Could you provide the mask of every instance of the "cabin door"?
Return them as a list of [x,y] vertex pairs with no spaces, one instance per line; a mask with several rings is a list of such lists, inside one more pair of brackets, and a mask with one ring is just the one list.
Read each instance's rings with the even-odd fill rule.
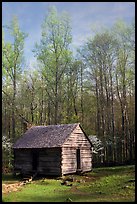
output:
[[36,171],[38,169],[39,155],[37,151],[32,151],[32,170]]
[[77,166],[77,170],[81,169],[81,165],[80,156],[80,149],[76,149],[76,154]]

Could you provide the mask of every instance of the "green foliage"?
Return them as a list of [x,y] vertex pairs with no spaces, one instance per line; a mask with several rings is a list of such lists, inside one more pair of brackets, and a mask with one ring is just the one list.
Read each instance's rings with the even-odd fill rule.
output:
[[49,105],[51,106],[53,111],[49,111],[50,115],[54,113],[54,123],[56,123],[60,122],[59,117],[60,106],[62,94],[63,93],[62,86],[64,79],[64,75],[67,68],[67,66],[71,59],[71,53],[69,49],[69,46],[71,42],[71,31],[69,23],[69,19],[67,15],[65,14],[59,15],[55,7],[51,7],[48,14],[45,19],[42,25],[42,35],[40,45],[36,44],[34,51],[38,61],[40,62],[40,66],[41,74],[45,81],[46,87],[45,88],[49,98],[49,100],[53,103]]
[[13,80],[15,72],[15,70],[17,75],[20,74],[21,70],[21,65],[23,58],[24,41],[27,36],[25,33],[20,30],[17,17],[13,17],[13,18],[9,26],[5,26],[4,28],[9,30],[11,35],[13,38],[13,43],[9,42],[4,43],[4,33],[3,35],[2,52],[2,63],[3,71],[4,75],[6,72],[8,76]]

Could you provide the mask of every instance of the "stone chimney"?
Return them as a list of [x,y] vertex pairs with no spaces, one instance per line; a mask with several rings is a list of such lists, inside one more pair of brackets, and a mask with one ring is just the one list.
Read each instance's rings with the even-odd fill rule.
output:
[[32,124],[25,121],[23,121],[23,132],[25,133],[28,129],[32,127]]

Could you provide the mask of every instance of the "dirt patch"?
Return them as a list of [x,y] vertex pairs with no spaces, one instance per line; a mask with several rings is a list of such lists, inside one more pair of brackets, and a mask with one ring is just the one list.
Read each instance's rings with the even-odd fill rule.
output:
[[88,176],[84,176],[83,179],[85,182],[91,182],[96,180],[98,178]]
[[13,192],[14,190],[14,192],[19,190],[19,188],[20,190],[23,185],[27,185],[25,184],[30,182],[28,182],[24,181],[26,182],[21,182],[9,184],[2,184],[2,193],[6,194],[7,193]]
[[13,191],[17,191],[20,187],[20,183],[16,183],[12,184],[2,184],[2,193],[8,193]]
[[79,195],[90,195],[92,193],[86,192],[84,192],[80,190],[75,186],[72,186],[70,190],[71,192],[76,194]]

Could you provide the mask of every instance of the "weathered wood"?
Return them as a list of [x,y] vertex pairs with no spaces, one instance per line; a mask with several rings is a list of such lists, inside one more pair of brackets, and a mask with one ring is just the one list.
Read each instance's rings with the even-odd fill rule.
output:
[[39,167],[39,170],[48,171],[54,171],[59,170],[60,172],[60,167],[52,167],[48,166],[46,167]]
[[70,171],[76,171],[77,169],[76,148],[80,148],[80,163],[82,171],[92,170],[92,151],[90,142],[87,139],[83,132],[79,126],[77,126],[77,128],[73,131],[68,139],[63,145],[62,150],[62,172],[63,174],[68,173],[70,173]]
[[73,159],[71,160],[75,159],[76,161],[76,154],[72,154],[71,156],[71,153],[69,154],[62,155],[62,160],[66,159],[70,160]]
[[52,163],[40,163],[39,166],[42,166],[44,168],[50,168],[48,167],[53,168],[59,167],[60,169],[60,163],[54,163],[56,164]]
[[76,158],[63,158],[62,162],[60,163],[67,163],[76,162]]
[[[45,174],[46,171],[46,175],[53,174],[52,172],[54,172],[55,175],[56,171],[60,176],[61,172],[61,164],[60,166],[61,160],[61,150],[60,148],[56,148],[52,149],[48,148],[49,149],[39,149],[38,164],[36,165],[38,165],[37,169],[40,173]],[[26,173],[29,172],[29,173],[33,170],[32,167],[32,151],[30,150],[25,150],[20,149],[20,150],[15,151],[15,164],[14,166],[15,170],[20,169],[24,172]]]

